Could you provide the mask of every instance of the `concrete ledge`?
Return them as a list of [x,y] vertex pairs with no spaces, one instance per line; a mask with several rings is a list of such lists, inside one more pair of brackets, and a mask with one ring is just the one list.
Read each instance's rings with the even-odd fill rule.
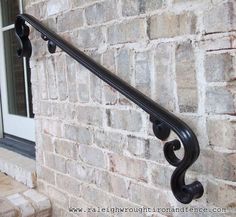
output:
[[13,178],[18,181],[26,185],[27,187],[32,188],[36,187],[36,165],[35,160],[26,157],[12,151],[2,148],[0,148],[0,172],[1,172],[5,173]]

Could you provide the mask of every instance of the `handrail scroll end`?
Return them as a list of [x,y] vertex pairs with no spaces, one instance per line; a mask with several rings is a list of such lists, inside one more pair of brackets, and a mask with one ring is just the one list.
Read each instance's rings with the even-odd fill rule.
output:
[[30,31],[29,27],[25,24],[25,20],[19,15],[16,17],[15,26],[15,33],[17,38],[20,45],[20,48],[17,49],[17,56],[19,57],[23,57],[30,58],[32,53],[32,48],[31,43],[28,37],[30,32]]

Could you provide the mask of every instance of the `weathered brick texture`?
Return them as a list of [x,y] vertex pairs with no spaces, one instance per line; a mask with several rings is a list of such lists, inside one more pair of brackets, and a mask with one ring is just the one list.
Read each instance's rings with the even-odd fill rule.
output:
[[[26,0],[25,11],[39,18],[49,27],[117,75],[164,107],[173,112],[187,123],[197,135],[201,150],[199,158],[187,174],[186,184],[193,179],[202,180],[206,192],[202,198],[192,203],[191,207],[219,207],[228,209],[229,214],[203,213],[201,216],[233,216],[231,209],[235,209],[236,121],[236,57],[236,2],[232,0],[114,0]],[[33,50],[31,61],[33,96],[36,126],[37,152],[38,188],[49,196],[52,202],[54,216],[75,216],[69,213],[69,207],[128,207],[139,208],[143,206],[152,207],[183,207],[175,199],[170,190],[170,179],[174,169],[165,159],[163,152],[163,142],[154,137],[148,115],[123,96],[102,81],[59,49],[52,55],[47,52],[46,44],[40,39],[40,34],[33,30],[31,35]],[[130,213],[120,216],[190,216],[189,213]],[[112,216],[112,213],[84,213],[80,216]],[[183,148],[177,155],[183,156]],[[200,216],[199,213],[190,213],[194,216]],[[172,133],[171,138],[177,137]]]
[[[209,10],[205,12],[203,18],[203,22],[205,26],[205,29],[206,33],[210,33],[225,32],[229,31],[236,30],[236,15],[235,10],[236,10],[234,1],[226,1],[225,3],[218,5],[214,6]],[[222,11],[224,11],[224,15],[222,17]]]
[[137,42],[140,40],[144,40],[146,36],[145,21],[145,20],[141,18],[137,18],[139,19],[129,20],[125,21],[121,23],[117,23],[113,25],[107,27],[107,42],[111,44],[111,45],[116,44],[128,42]]
[[155,15],[151,17],[148,23],[149,25],[148,30],[150,39],[163,38],[167,38],[182,35],[192,34],[196,33],[196,21],[197,23],[196,17],[193,13],[187,12],[181,14],[167,13],[169,12],[158,15]]
[[180,112],[196,112],[198,107],[198,94],[196,76],[195,63],[195,59],[193,47],[190,42],[185,42],[185,43],[177,45],[175,53],[176,53],[176,74],[177,90],[179,106]]
[[227,53],[220,53],[210,54],[206,55],[205,62],[205,71],[206,81],[209,82],[218,82],[231,81],[235,80],[236,76],[236,70],[235,57],[235,53],[231,53],[225,52]]
[[116,0],[107,0],[109,1],[105,1],[99,2],[85,8],[85,15],[87,22],[88,25],[90,25],[102,23],[107,22],[114,19],[118,17],[116,8],[117,2]]

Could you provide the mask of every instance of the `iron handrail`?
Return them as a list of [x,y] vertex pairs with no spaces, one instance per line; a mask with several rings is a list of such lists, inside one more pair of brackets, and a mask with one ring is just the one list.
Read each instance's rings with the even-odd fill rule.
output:
[[[83,52],[66,41],[61,37],[46,27],[38,20],[34,17],[28,14],[20,14],[16,16],[15,27],[16,35],[20,44],[20,49],[18,49],[17,53],[19,57],[25,57],[30,58],[32,51],[31,41],[28,38],[29,32],[29,28],[25,23],[25,21],[42,34],[43,40],[48,41],[48,49],[50,53],[54,53],[57,46],[105,82],[125,96],[140,107],[150,115],[150,121],[152,122],[153,126],[154,135],[161,140],[166,140],[169,136],[172,129],[178,136],[179,140],[175,139],[164,144],[164,154],[166,159],[172,166],[176,167],[171,177],[171,188],[173,193],[177,200],[184,204],[188,204],[194,199],[200,198],[203,194],[204,190],[202,185],[199,181],[195,181],[190,184],[185,184],[185,174],[187,170],[197,159],[200,151],[198,141],[195,135],[188,125],[171,113],[148,97],[108,70],[101,65],[97,63]],[[176,156],[174,151],[181,149],[181,142],[184,148],[184,155],[182,159],[180,159]]]

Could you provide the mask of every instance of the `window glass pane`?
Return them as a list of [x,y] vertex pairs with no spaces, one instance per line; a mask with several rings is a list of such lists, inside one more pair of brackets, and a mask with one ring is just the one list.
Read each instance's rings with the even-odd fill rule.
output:
[[4,40],[5,55],[6,69],[7,89],[8,95],[8,103],[9,113],[23,116],[27,116],[26,101],[25,92],[24,73],[23,64],[23,60],[22,58],[18,58],[16,54],[17,46],[18,45],[16,39],[14,29],[12,29],[7,31],[3,32]]
[[15,20],[16,15],[19,14],[19,4],[18,0],[1,0],[1,6],[2,22],[2,26],[7,26],[13,24]]

